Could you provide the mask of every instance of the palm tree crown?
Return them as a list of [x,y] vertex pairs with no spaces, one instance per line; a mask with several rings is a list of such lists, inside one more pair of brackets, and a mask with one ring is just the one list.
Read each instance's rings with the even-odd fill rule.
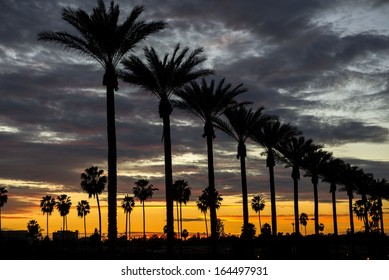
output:
[[53,211],[56,204],[55,199],[53,196],[47,195],[41,199],[40,204],[41,210],[43,214],[46,214],[46,218],[47,218],[46,222],[47,226],[47,238],[49,237],[49,233],[48,220],[49,215],[51,215]]
[[137,44],[148,36],[165,28],[165,22],[161,21],[155,21],[147,22],[138,19],[143,11],[143,6],[136,6],[122,24],[119,24],[119,18],[120,12],[119,5],[115,5],[113,0],[108,10],[102,0],[98,0],[97,6],[90,15],[81,9],[65,8],[62,11],[62,19],[76,30],[76,34],[62,31],[58,32],[45,31],[38,34],[38,40],[59,44],[67,50],[74,51],[83,56],[98,62],[104,68],[103,83],[106,87],[107,99],[107,118],[108,152],[108,172],[109,176],[108,187],[108,238],[112,247],[114,246],[117,235],[117,159],[116,138],[115,115],[115,104],[114,91],[118,90],[117,67],[124,55],[133,49]]

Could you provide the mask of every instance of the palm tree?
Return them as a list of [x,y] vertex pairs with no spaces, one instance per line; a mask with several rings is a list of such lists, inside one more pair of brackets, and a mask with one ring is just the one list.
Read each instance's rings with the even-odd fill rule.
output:
[[134,183],[135,185],[133,188],[133,193],[135,197],[139,199],[142,204],[143,212],[143,236],[144,240],[146,239],[145,220],[145,202],[147,199],[152,197],[154,191],[159,190],[158,188],[154,188],[152,184],[149,185],[149,180],[145,179],[140,179]]
[[[125,232],[126,240],[130,237],[131,231],[131,223],[130,216],[133,209],[135,205],[135,201],[133,196],[129,196],[128,194],[123,198],[122,203],[122,208],[123,208],[126,215],[126,227]],[[128,234],[129,231],[129,236]]]
[[77,205],[77,211],[78,217],[83,218],[84,218],[84,228],[85,238],[87,237],[86,234],[86,215],[90,213],[90,207],[89,202],[85,200],[81,200]]
[[371,207],[371,202],[367,199],[367,195],[369,194],[373,187],[374,183],[374,178],[372,174],[368,173],[364,173],[362,169],[360,169],[360,171],[357,175],[356,186],[355,190],[357,194],[361,195],[361,201],[360,199],[361,207],[362,211],[363,209],[363,218],[365,230],[366,234],[370,232],[369,220],[368,218],[369,210]]
[[263,196],[257,195],[252,198],[252,200],[251,205],[253,210],[257,213],[258,213],[259,223],[259,229],[263,228],[262,227],[261,222],[260,213],[265,207],[265,200]]
[[269,169],[270,185],[271,205],[272,227],[272,231],[273,235],[277,235],[277,225],[276,202],[276,196],[275,187],[274,172],[275,160],[277,151],[282,145],[301,133],[298,129],[290,124],[283,124],[278,120],[273,120],[265,123],[261,126],[255,128],[250,136],[253,141],[257,143],[265,150],[263,154],[267,156],[266,165]]
[[[180,233],[180,237],[181,237],[182,229],[182,224],[183,220],[182,215],[182,203],[186,204],[189,200],[191,193],[191,189],[187,181],[183,180],[176,180],[173,185],[174,199],[179,205],[180,214],[176,216],[179,222],[178,231]],[[178,210],[177,208],[177,212],[178,214]]]
[[285,162],[286,166],[292,168],[291,176],[293,180],[294,188],[294,213],[295,219],[294,224],[296,225],[295,232],[298,236],[300,234],[299,223],[299,210],[298,189],[300,177],[300,171],[302,163],[304,159],[310,151],[314,150],[319,148],[320,146],[313,144],[313,139],[305,139],[303,135],[299,137],[293,137],[288,141],[279,146],[279,150],[282,154],[281,161]]
[[56,204],[54,197],[50,196],[51,195],[45,195],[40,202],[40,205],[42,213],[47,215],[47,222],[46,220],[47,226],[47,233],[46,237],[49,238],[49,225],[48,221],[49,215],[51,215],[53,211]]
[[[208,169],[208,181],[210,190],[210,194],[215,195],[216,193],[214,170],[213,151],[213,139],[216,137],[214,127],[219,127],[221,122],[221,117],[227,109],[233,108],[247,103],[238,103],[234,98],[247,91],[242,86],[244,84],[240,84],[234,87],[230,84],[225,84],[225,80],[223,78],[216,86],[214,80],[208,83],[204,78],[201,83],[192,82],[176,94],[182,99],[175,102],[175,106],[192,114],[199,118],[204,124],[204,130],[203,137],[206,137],[207,143]],[[217,237],[216,231],[217,223],[217,217],[215,205],[211,203],[210,208],[211,232],[211,237],[215,240]],[[215,201],[217,197],[214,197],[210,200]]]
[[36,220],[29,220],[27,224],[27,228],[28,236],[32,238],[35,241],[41,238],[42,236],[42,230],[40,226]]
[[92,166],[90,167],[85,169],[85,170],[81,175],[81,182],[80,184],[83,191],[88,193],[90,199],[92,196],[96,198],[98,208],[99,226],[99,231],[100,239],[102,234],[101,221],[101,212],[100,207],[99,196],[103,191],[107,182],[107,177],[103,176],[104,170],[99,170],[97,166]]
[[66,8],[62,9],[62,19],[73,27],[77,34],[73,34],[66,32],[40,32],[37,38],[41,41],[52,42],[62,46],[67,50],[72,50],[87,58],[98,62],[104,68],[103,84],[106,88],[107,102],[107,124],[108,146],[108,172],[109,176],[108,189],[108,238],[111,242],[112,248],[117,236],[117,211],[116,207],[117,191],[117,160],[114,93],[118,90],[117,67],[124,56],[148,36],[165,28],[165,22],[161,21],[155,21],[147,22],[138,19],[143,11],[143,6],[136,6],[122,24],[118,24],[120,12],[119,5],[115,5],[113,1],[107,11],[103,0],[98,0],[98,4],[89,16],[85,11],[80,9]]
[[62,195],[57,196],[56,207],[59,212],[61,217],[63,217],[63,238],[65,229],[67,230],[67,215],[69,214],[71,205],[71,199],[66,194],[62,194]]
[[4,187],[0,187],[0,239],[1,237],[1,228],[2,230],[1,223],[1,210],[3,206],[7,203],[8,197],[6,193],[8,192]]
[[126,70],[122,72],[121,77],[124,81],[140,86],[156,96],[159,100],[159,115],[163,122],[164,159],[165,161],[165,188],[166,200],[167,232],[168,248],[171,252],[174,236],[174,227],[173,184],[170,121],[170,116],[173,110],[171,103],[171,97],[183,86],[189,82],[203,76],[211,74],[212,70],[197,68],[207,59],[203,54],[203,48],[198,48],[189,53],[188,47],[182,49],[178,43],[171,56],[166,53],[162,59],[153,48],[144,48],[144,53],[148,64],[146,64],[136,56],[132,55],[122,62]]
[[300,218],[300,224],[304,226],[305,230],[305,236],[306,234],[306,227],[309,219],[307,214],[305,213],[301,213]]
[[270,121],[273,117],[264,115],[263,112],[264,108],[262,106],[253,112],[252,109],[248,109],[242,105],[235,108],[229,109],[225,111],[225,116],[227,117],[228,123],[221,123],[220,129],[224,131],[228,135],[234,139],[238,142],[237,153],[237,158],[240,159],[241,175],[242,192],[243,212],[243,228],[247,228],[249,222],[248,203],[247,187],[246,168],[246,164],[245,160],[247,155],[246,148],[246,141],[252,133],[253,129],[259,126],[262,126],[265,122]]
[[382,208],[382,199],[384,199],[388,200],[389,198],[389,182],[384,178],[380,180],[379,179],[375,179],[375,181],[372,187],[371,192],[371,198],[375,201],[376,205],[378,208],[378,213],[380,221],[380,226],[381,234],[383,235],[385,234],[384,229],[383,211]]
[[318,235],[319,233],[319,208],[318,191],[318,187],[319,177],[325,167],[332,158],[332,154],[321,149],[314,149],[308,153],[308,155],[304,158],[303,167],[307,172],[303,176],[311,177],[311,181],[313,185],[314,193],[314,206],[315,234]]
[[206,235],[208,238],[208,229],[207,216],[206,216],[208,209],[208,204],[206,200],[205,194],[203,192],[202,195],[199,196],[197,202],[196,200],[196,204],[199,210],[204,214],[204,218],[206,230]]

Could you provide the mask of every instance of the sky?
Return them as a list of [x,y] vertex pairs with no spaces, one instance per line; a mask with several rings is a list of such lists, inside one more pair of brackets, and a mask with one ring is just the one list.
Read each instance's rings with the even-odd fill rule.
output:
[[[278,115],[283,122],[290,123],[300,129],[306,138],[311,138],[336,157],[359,167],[376,178],[389,178],[389,102],[388,93],[389,55],[389,0],[315,0],[261,1],[203,0],[195,1],[161,0],[131,1],[114,1],[121,7],[121,19],[125,18],[135,5],[144,5],[145,10],[141,18],[147,20],[163,20],[167,22],[166,30],[150,36],[131,52],[143,58],[143,47],[152,45],[161,55],[172,52],[177,42],[192,49],[202,47],[207,58],[203,66],[214,69],[216,82],[224,78],[233,85],[243,83],[247,90],[239,99],[252,102],[252,108],[265,107],[265,113]],[[39,208],[39,200],[47,194],[56,196],[63,193],[70,195],[73,201],[70,228],[82,230],[82,220],[77,217],[75,209],[76,202],[89,197],[80,189],[80,174],[92,164],[107,171],[106,110],[105,89],[102,85],[103,70],[95,63],[54,45],[37,41],[37,34],[42,31],[73,31],[61,19],[60,11],[64,7],[80,8],[90,13],[97,1],[0,0],[2,15],[0,19],[0,184],[8,190],[8,203],[2,208],[2,229],[25,229],[29,219],[36,219],[46,231],[45,219]],[[164,224],[164,168],[161,118],[158,114],[158,99],[144,90],[119,81],[119,89],[116,93],[116,116],[118,159],[118,206],[125,194],[131,193],[135,180],[146,178],[159,189],[148,203],[148,231],[161,232]],[[201,122],[188,114],[175,109],[171,117],[171,125],[174,180],[186,179],[192,189],[192,197],[184,211],[186,225],[190,232],[204,231],[203,217],[193,203],[207,184],[207,168],[206,145]],[[238,233],[242,224],[242,217],[239,161],[236,157],[237,142],[218,131],[214,143],[216,187],[225,199],[218,213],[225,225],[226,232]],[[268,201],[263,214],[264,222],[270,222],[270,206],[268,174],[261,148],[248,141],[247,171],[249,200],[255,194],[265,195]],[[293,188],[289,170],[278,164],[275,169],[279,231],[291,231]],[[329,184],[319,183],[320,214],[327,233],[332,231]],[[313,193],[309,178],[300,179],[300,211],[313,216]],[[345,192],[337,192],[341,232],[347,230],[347,198]],[[95,200],[91,199],[92,212],[88,218],[91,230],[98,225]],[[141,231],[141,209],[135,209],[133,220],[133,231]],[[51,230],[60,230],[61,221],[58,213],[52,213]],[[119,231],[123,231],[124,215],[118,208]],[[103,217],[106,217],[106,192],[102,195]],[[250,210],[250,221],[258,226],[256,213]],[[384,212],[389,215],[389,206],[386,202]]]

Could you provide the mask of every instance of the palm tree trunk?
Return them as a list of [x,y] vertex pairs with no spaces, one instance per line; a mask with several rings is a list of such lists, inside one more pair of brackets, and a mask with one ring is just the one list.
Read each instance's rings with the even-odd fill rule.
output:
[[179,209],[178,202],[177,200],[176,205],[177,221],[177,237],[178,239],[180,235],[179,232],[180,234],[180,230],[179,215]]
[[96,192],[96,197],[98,209],[99,225],[99,231],[100,239],[101,241],[102,232],[101,217],[101,212],[99,200],[98,194]]
[[208,164],[208,180],[210,191],[210,210],[211,232],[211,238],[213,239],[217,239],[217,217],[215,203],[216,198],[215,195],[216,190],[215,183],[214,171],[213,150],[213,135],[208,135],[206,136],[207,140],[207,144]]
[[269,170],[270,185],[271,205],[272,226],[272,233],[273,235],[277,235],[277,223],[276,204],[275,186],[274,171],[274,167],[275,165],[273,156],[271,150],[269,150],[268,153],[267,162],[267,166]]
[[143,239],[146,240],[146,236],[145,231],[146,233],[145,226],[145,205],[143,200],[142,204],[143,210]]
[[1,236],[2,229],[1,224],[1,206],[0,209],[0,242],[2,237]]
[[259,232],[261,232],[261,227],[262,229],[261,223],[260,212],[261,210],[258,211],[259,225]]
[[370,230],[369,231],[370,226],[369,228],[368,214],[367,203],[367,199],[366,194],[362,194],[362,199],[364,206],[364,219],[365,233],[367,233],[368,234]]
[[382,199],[380,198],[378,198],[379,208],[380,224],[381,230],[381,234],[384,235],[385,235],[384,228],[383,214],[382,207]]
[[299,209],[298,190],[298,181],[300,176],[299,169],[298,167],[293,167],[292,174],[293,181],[294,185],[294,210],[295,220],[294,222],[296,226],[295,227],[295,231],[296,235],[299,235],[300,234],[299,223]]
[[160,116],[163,120],[163,133],[165,165],[165,183],[166,205],[166,212],[167,234],[167,253],[170,257],[174,252],[173,248],[174,236],[174,204],[172,188],[173,184],[172,157],[171,144],[170,121],[170,115],[172,111],[172,108],[168,100],[161,100],[159,107],[159,112]]
[[182,215],[182,204],[180,201],[180,219],[179,217],[180,223],[180,239],[182,239],[182,234],[183,228],[182,224],[183,226]]
[[[111,79],[108,78],[106,86],[107,94],[107,127],[108,149],[108,240],[110,241],[110,245],[111,249],[115,249],[115,242],[117,238],[117,170],[117,158],[116,137],[115,114],[115,105],[114,92],[117,85],[116,73],[106,73],[112,76]],[[101,227],[100,229],[100,237],[101,235]]]
[[49,239],[49,223],[48,222],[49,218],[49,214],[47,211],[47,236]]
[[347,193],[349,200],[349,214],[350,224],[350,228],[351,234],[354,234],[354,228],[353,211],[352,207],[353,201],[352,203],[353,196],[351,191],[351,194],[349,190],[348,189]]
[[204,212],[205,223],[206,231],[206,235],[208,238],[208,226],[207,221],[206,212]]
[[126,240],[128,240],[128,215],[129,217],[127,210],[126,212],[126,218],[124,219],[126,219],[125,234]]
[[246,230],[249,222],[248,199],[247,188],[246,167],[246,163],[245,161],[246,155],[246,147],[244,143],[239,143],[238,148],[238,158],[240,158],[241,172],[242,195],[243,211],[243,226]]
[[336,189],[336,184],[334,183],[332,183],[331,186],[332,199],[333,217],[334,231],[334,235],[338,235],[337,217],[336,200],[336,193],[335,195]]
[[130,240],[131,234],[131,213],[129,213],[128,220],[128,240]]
[[86,233],[86,217],[84,214],[84,231],[85,235],[84,235],[86,239],[87,234]]
[[318,199],[318,177],[314,175],[312,177],[312,182],[314,190],[314,217],[315,235],[319,235],[319,211],[318,206],[319,208]]

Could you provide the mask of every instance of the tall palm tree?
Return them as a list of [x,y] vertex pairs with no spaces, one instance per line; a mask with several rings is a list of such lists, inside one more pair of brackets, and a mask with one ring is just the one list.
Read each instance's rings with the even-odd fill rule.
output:
[[88,193],[89,198],[94,197],[96,198],[98,209],[99,227],[99,231],[100,239],[102,234],[101,219],[101,212],[100,205],[99,196],[103,191],[107,182],[107,178],[104,174],[104,170],[100,169],[96,166],[92,166],[86,169],[81,175],[81,182],[80,184],[83,191]]
[[322,171],[323,181],[330,183],[330,191],[332,199],[333,219],[334,231],[334,235],[338,235],[337,215],[336,202],[336,197],[337,185],[341,183],[341,178],[342,170],[344,170],[344,166],[345,164],[343,160],[339,159],[330,159],[330,160],[324,167]]
[[85,238],[87,237],[86,232],[86,215],[90,213],[90,207],[89,202],[85,200],[80,200],[82,201],[78,202],[77,207],[76,206],[78,217],[85,219],[84,220],[84,228]]
[[149,184],[149,180],[145,179],[140,179],[134,183],[135,185],[133,188],[133,193],[135,197],[139,199],[142,204],[143,212],[143,236],[144,240],[146,239],[145,220],[145,201],[149,198],[151,198],[154,192],[155,191],[160,189],[156,188],[151,184]]
[[115,116],[115,106],[114,93],[118,89],[117,66],[125,55],[148,36],[165,28],[165,22],[161,21],[154,21],[148,22],[138,19],[143,11],[143,6],[136,6],[122,24],[118,22],[120,13],[119,5],[115,5],[113,1],[107,10],[103,0],[98,0],[97,6],[89,16],[85,11],[80,9],[66,8],[62,9],[62,19],[74,28],[76,32],[74,34],[66,32],[50,32],[48,31],[39,33],[38,38],[41,41],[52,42],[64,47],[67,50],[73,51],[87,58],[98,62],[104,68],[103,84],[106,88],[107,102],[107,124],[108,146],[108,172],[109,176],[108,189],[108,237],[111,242],[112,246],[117,237],[117,211],[116,207],[117,191],[117,156],[116,139]]
[[[240,84],[234,87],[230,84],[225,84],[225,79],[222,79],[216,86],[214,79],[208,83],[204,78],[201,83],[193,82],[186,86],[180,91],[177,94],[181,99],[175,102],[175,106],[192,114],[199,118],[204,124],[204,132],[202,136],[206,138],[207,144],[208,168],[208,180],[210,192],[211,195],[215,195],[216,191],[214,171],[213,150],[213,139],[216,137],[214,127],[219,127],[221,122],[221,118],[227,109],[242,105],[243,103],[238,103],[234,98],[247,91],[242,86],[244,84]],[[210,208],[211,232],[211,237],[216,240],[217,237],[217,217],[215,205],[211,203]],[[213,197],[213,202],[217,197]]]
[[249,109],[242,105],[238,107],[226,110],[224,115],[227,117],[228,123],[221,123],[220,128],[224,132],[238,142],[237,153],[237,158],[240,159],[242,192],[243,212],[243,228],[246,229],[249,222],[248,201],[247,188],[246,165],[245,159],[247,155],[246,148],[246,141],[253,132],[253,129],[258,127],[271,120],[273,117],[263,114],[264,107],[261,107],[254,111],[251,108]]
[[[301,213],[299,223],[304,226],[305,230],[305,236],[306,234],[306,227],[309,219],[307,214],[305,213]],[[297,225],[296,227],[298,227]]]
[[318,188],[318,184],[320,175],[325,167],[332,158],[332,153],[327,152],[321,149],[316,149],[309,152],[307,156],[304,158],[303,167],[306,172],[303,176],[311,177],[311,181],[313,185],[314,193],[314,210],[315,234],[318,235],[319,233],[319,209]]
[[173,184],[171,142],[170,121],[170,116],[173,110],[171,103],[171,99],[181,87],[191,81],[203,76],[211,74],[212,70],[200,68],[200,64],[206,60],[202,48],[198,48],[190,52],[188,46],[182,49],[178,43],[171,56],[167,53],[161,59],[154,48],[144,48],[144,52],[147,62],[146,64],[136,56],[133,55],[122,61],[125,68],[120,77],[126,82],[140,86],[156,96],[159,100],[159,115],[163,122],[163,140],[164,144],[165,178],[166,211],[167,221],[167,231],[168,249],[171,253],[174,236],[174,210],[173,193],[172,188]]
[[[208,230],[206,217],[207,209],[211,209],[212,206],[217,211],[220,207],[223,200],[223,199],[217,190],[213,191],[208,185],[205,189],[203,189],[201,194],[196,202],[198,208],[203,214],[204,212],[205,219],[207,238],[208,236]],[[213,194],[211,193],[214,192]]]
[[49,223],[48,221],[49,217],[52,213],[56,204],[55,199],[54,197],[50,195],[46,195],[41,199],[40,204],[41,210],[43,214],[46,214],[47,220],[46,222],[47,226],[47,233],[46,237],[49,238]]
[[357,194],[361,195],[361,199],[360,202],[362,205],[361,209],[363,210],[362,215],[363,213],[363,218],[365,230],[366,234],[370,232],[369,220],[368,218],[369,212],[370,207],[371,209],[371,202],[368,200],[367,195],[369,194],[373,187],[374,183],[374,178],[372,174],[368,173],[364,173],[362,169],[361,168],[358,174],[356,182],[356,188],[355,190]]
[[269,169],[270,185],[271,206],[272,226],[272,231],[273,235],[277,235],[277,225],[276,202],[275,182],[274,175],[274,171],[275,161],[277,150],[281,146],[285,143],[289,141],[293,138],[301,134],[301,132],[295,127],[290,124],[283,124],[278,120],[272,120],[274,121],[269,121],[262,125],[255,128],[250,136],[252,140],[260,145],[264,150],[263,154],[267,156],[266,165]]
[[380,221],[380,226],[381,234],[383,235],[385,234],[384,229],[384,223],[382,205],[382,199],[384,199],[388,200],[389,198],[389,182],[384,178],[380,180],[379,179],[375,179],[375,181],[372,187],[370,194],[372,199],[375,200],[378,208],[379,217]]
[[293,180],[294,190],[294,216],[295,218],[294,225],[296,225],[295,232],[298,236],[300,234],[299,221],[299,208],[298,189],[300,177],[300,171],[302,163],[304,159],[311,150],[317,149],[321,146],[314,145],[312,139],[305,139],[303,135],[299,137],[293,137],[288,141],[279,146],[279,150],[282,154],[281,161],[285,162],[286,166],[292,168],[291,176]]
[[[123,208],[126,215],[126,227],[125,232],[126,240],[130,237],[131,233],[131,223],[130,216],[133,209],[135,205],[135,201],[133,196],[129,196],[128,194],[123,198],[122,203],[122,208]],[[128,233],[129,231],[129,235]]]
[[179,205],[179,214],[177,218],[179,222],[179,227],[178,227],[180,235],[179,235],[181,238],[183,226],[182,225],[183,221],[182,214],[182,206],[183,202],[186,206],[186,204],[189,200],[191,193],[191,188],[186,180],[176,180],[173,185],[174,194],[174,198],[177,202]]
[[1,228],[2,230],[1,223],[1,210],[3,206],[7,203],[8,197],[6,193],[8,192],[4,187],[0,187],[0,239],[1,237]]
[[[56,207],[62,218],[63,216],[63,234],[66,229],[67,231],[67,215],[69,214],[71,205],[72,205],[70,197],[65,194],[60,194],[62,195],[57,196]],[[63,236],[64,238],[64,233]]]
[[251,205],[253,210],[257,213],[258,213],[259,223],[259,229],[263,228],[262,227],[261,222],[260,213],[265,207],[265,200],[263,196],[257,195],[252,198],[252,200]]

